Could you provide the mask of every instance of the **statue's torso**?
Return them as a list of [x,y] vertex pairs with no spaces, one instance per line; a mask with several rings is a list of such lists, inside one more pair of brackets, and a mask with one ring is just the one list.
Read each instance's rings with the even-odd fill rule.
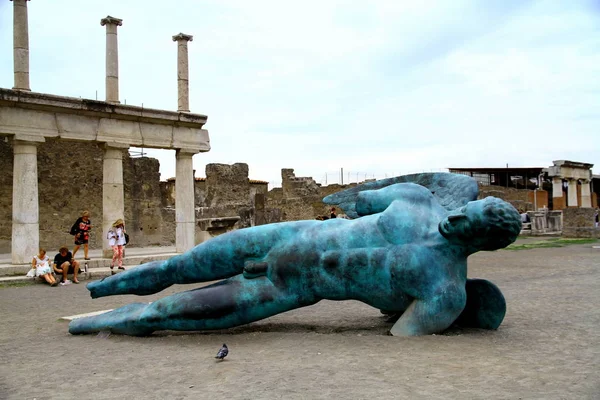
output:
[[352,220],[304,221],[290,226],[297,233],[271,251],[267,259],[276,260],[270,274],[272,280],[284,282],[286,287],[292,286],[305,293],[332,300],[356,299],[382,309],[403,311],[415,298],[423,296],[448,279],[462,279],[466,272],[466,257],[438,232],[438,224],[448,213],[435,200],[428,191],[421,201],[394,201],[384,212]]

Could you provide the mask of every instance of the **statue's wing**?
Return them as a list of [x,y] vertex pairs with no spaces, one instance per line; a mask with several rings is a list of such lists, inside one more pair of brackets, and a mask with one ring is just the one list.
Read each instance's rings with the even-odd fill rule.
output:
[[323,200],[324,203],[337,206],[344,210],[347,216],[352,219],[360,217],[356,211],[356,201],[359,193],[366,190],[373,190],[380,189],[393,184],[400,183],[416,183],[429,189],[443,207],[449,211],[459,208],[465,205],[470,201],[476,200],[478,195],[478,186],[476,181],[470,177],[465,175],[448,173],[421,173],[417,174],[406,175],[369,182],[326,196]]

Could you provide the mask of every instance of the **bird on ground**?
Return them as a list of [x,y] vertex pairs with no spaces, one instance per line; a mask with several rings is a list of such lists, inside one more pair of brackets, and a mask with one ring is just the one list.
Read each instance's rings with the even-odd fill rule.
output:
[[226,346],[225,342],[218,352],[215,358],[222,360],[227,356],[229,351],[227,345]]

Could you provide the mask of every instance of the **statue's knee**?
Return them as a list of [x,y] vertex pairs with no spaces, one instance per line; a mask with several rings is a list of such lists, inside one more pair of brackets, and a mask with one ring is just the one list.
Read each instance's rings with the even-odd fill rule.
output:
[[163,313],[150,305],[138,316],[138,322],[143,325],[147,326],[151,326],[155,324],[160,323],[164,317]]

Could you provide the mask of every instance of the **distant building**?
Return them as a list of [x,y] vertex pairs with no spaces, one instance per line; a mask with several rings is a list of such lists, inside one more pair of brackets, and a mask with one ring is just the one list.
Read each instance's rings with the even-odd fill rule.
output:
[[535,209],[547,207],[554,210],[559,210],[569,207],[595,207],[599,205],[598,200],[600,196],[600,175],[592,175],[593,164],[564,160],[556,160],[551,167],[530,167],[482,168],[478,167],[470,168],[449,168],[449,172],[471,176],[483,187],[494,187],[508,189],[527,190],[531,191],[525,201],[535,205]]

